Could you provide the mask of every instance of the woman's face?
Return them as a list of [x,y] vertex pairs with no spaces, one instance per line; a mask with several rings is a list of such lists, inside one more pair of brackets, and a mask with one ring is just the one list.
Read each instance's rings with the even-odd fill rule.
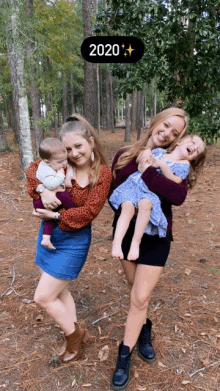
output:
[[89,167],[91,163],[91,157],[92,149],[94,145],[94,141],[93,137],[90,137],[91,143],[91,144],[82,136],[78,134],[72,133],[67,133],[62,139],[62,141],[66,148],[67,152],[67,156],[69,160],[75,164],[77,168]]
[[183,129],[185,124],[183,118],[182,118],[178,116],[171,116],[165,120],[155,127],[153,131],[149,140],[148,146],[152,147],[150,148],[166,147],[170,145],[176,139]]

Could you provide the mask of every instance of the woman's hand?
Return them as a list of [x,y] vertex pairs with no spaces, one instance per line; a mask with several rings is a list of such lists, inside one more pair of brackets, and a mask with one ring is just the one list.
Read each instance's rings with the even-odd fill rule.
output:
[[56,212],[55,212],[51,210],[43,209],[35,209],[37,210],[33,210],[32,215],[44,220],[55,220]]
[[151,149],[149,148],[147,148],[139,154],[136,160],[137,163],[139,163],[143,164],[148,162],[149,163],[151,158],[152,158],[153,154],[152,156]]
[[151,166],[155,167],[156,168],[160,168],[162,163],[161,164],[162,161],[158,159],[157,159],[154,157],[153,157],[151,162]]
[[49,190],[45,188],[41,194],[41,199],[43,204],[46,209],[54,209],[61,205],[61,201],[56,197],[56,193],[65,191],[65,189],[61,187],[60,188],[53,190]]

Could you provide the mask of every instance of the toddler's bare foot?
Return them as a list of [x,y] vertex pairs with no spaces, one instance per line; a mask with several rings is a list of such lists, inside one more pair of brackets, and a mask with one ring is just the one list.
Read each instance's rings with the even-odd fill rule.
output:
[[112,249],[112,257],[116,257],[122,259],[124,259],[124,256],[121,248],[121,244],[115,243],[113,240]]
[[43,238],[41,242],[41,245],[50,249],[54,250],[56,249],[51,242],[50,239],[44,238]]
[[128,254],[127,259],[131,261],[137,260],[139,256],[139,243],[137,242],[132,241],[130,249]]

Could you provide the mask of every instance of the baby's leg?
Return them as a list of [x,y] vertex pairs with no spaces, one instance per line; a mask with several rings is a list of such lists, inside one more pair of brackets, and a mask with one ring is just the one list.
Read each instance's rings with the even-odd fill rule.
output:
[[[41,243],[41,245],[50,249],[56,249],[51,242],[50,238],[55,225],[55,222],[52,220],[48,220],[50,221],[44,221],[43,232],[43,237]],[[34,200],[33,203],[35,209],[45,209],[41,199],[37,199],[39,200]]]
[[138,259],[139,255],[139,246],[143,235],[145,231],[150,218],[150,216],[152,205],[151,201],[147,199],[143,199],[139,201],[138,206],[138,212],[136,221],[134,234],[132,240],[130,249],[128,255],[127,259],[130,260],[134,260]]
[[129,201],[128,201],[121,203],[121,213],[117,223],[112,246],[112,256],[115,257],[119,257],[120,259],[124,259],[124,258],[121,246],[122,245],[122,241],[126,233],[133,215],[134,217],[135,209],[133,203]]
[[65,191],[63,192],[58,192],[57,191],[56,196],[62,203],[62,208],[63,206],[66,210],[74,207],[74,205],[70,195]]

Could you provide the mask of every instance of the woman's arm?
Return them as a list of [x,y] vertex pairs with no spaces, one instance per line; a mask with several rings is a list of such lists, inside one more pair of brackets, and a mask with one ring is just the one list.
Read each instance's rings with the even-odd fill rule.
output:
[[80,207],[71,208],[67,210],[63,209],[60,210],[60,219],[61,221],[59,225],[60,229],[66,231],[79,229],[88,225],[95,219],[101,210],[104,205],[108,195],[110,189],[110,185],[112,180],[112,175],[110,171],[105,165],[100,168],[100,173],[98,181],[94,188],[89,192],[88,197],[84,205]]
[[139,168],[142,173],[142,179],[148,187],[150,191],[154,192],[156,194],[161,197],[168,202],[174,205],[178,206],[182,204],[185,200],[187,193],[188,188],[186,179],[179,184],[167,178],[162,174],[157,171],[155,167],[146,164]]

